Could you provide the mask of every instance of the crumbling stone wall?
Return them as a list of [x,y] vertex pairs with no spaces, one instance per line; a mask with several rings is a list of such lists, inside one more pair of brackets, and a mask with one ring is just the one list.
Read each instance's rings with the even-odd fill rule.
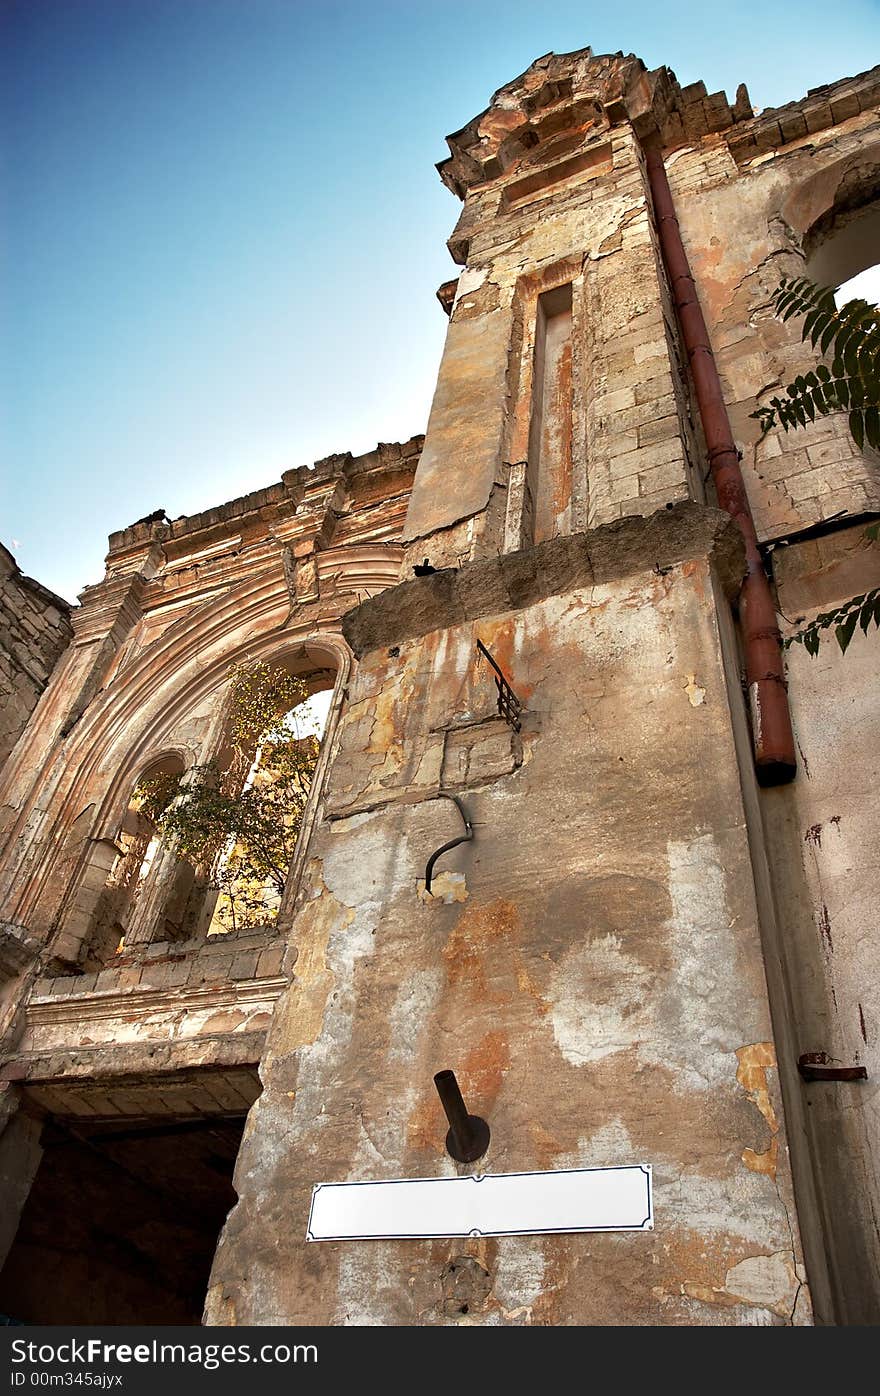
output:
[[[160,850],[142,887],[139,930],[118,954],[95,940],[108,877],[123,849],[119,837],[135,781],[159,759],[172,759],[185,769],[223,749],[229,672],[235,664],[255,659],[281,659],[303,675],[311,689],[336,688],[315,789],[329,760],[351,658],[339,625],[345,609],[398,580],[402,554],[400,535],[421,438],[356,457],[346,453],[284,474],[280,483],[199,515],[168,521],[161,512],[111,536],[104,581],[86,588],[72,618],[72,637],[0,783],[0,891],[1,903],[0,1092],[10,1118],[74,1118],[240,1113],[248,1110],[260,1088],[256,1073],[273,1007],[296,958],[286,947],[286,914],[265,930],[209,937],[168,936],[170,921],[163,911],[177,884],[174,850]],[[16,1206],[23,1204],[40,1151],[15,1146],[10,1155],[21,1167]],[[303,853],[313,817],[306,815]]]
[[[754,113],[744,86],[733,101],[626,56],[586,51],[540,58],[453,137],[440,175],[464,202],[449,248],[463,272],[440,296],[451,322],[425,439],[286,473],[279,484],[186,520],[148,519],[112,537],[105,580],[84,593],[69,647],[0,784],[5,941],[16,988],[7,1011],[7,1101],[46,1111],[104,1108],[114,1070],[125,1074],[115,1109],[134,1110],[149,1092],[211,1112],[221,1098],[256,1099],[239,1077],[260,1059],[265,1090],[251,1115],[205,1313],[208,1322],[805,1324],[875,1321],[880,1313],[875,1069],[880,1014],[871,840],[877,822],[876,785],[864,754],[880,748],[869,638],[846,656],[789,654],[789,694],[801,765],[794,785],[758,790],[744,696],[736,606],[744,561],[736,528],[717,511],[695,395],[657,234],[644,149],[660,146],[739,453],[744,485],[786,626],[876,582],[876,551],[864,539],[864,520],[880,508],[877,464],[834,419],[761,439],[751,412],[810,361],[796,326],[775,319],[769,302],[780,275],[835,265],[831,238],[843,228],[849,262],[865,247],[880,165],[880,69],[821,89],[777,112]],[[220,739],[228,664],[276,655],[337,676],[333,715],[316,794],[275,936],[213,944],[153,936],[101,970],[83,960],[83,945],[111,865],[123,806],[144,763],[166,753],[194,761]],[[304,1242],[310,1192],[316,1182],[454,1173],[431,1075],[450,1066],[493,1131],[485,1169],[504,1171],[646,1161],[655,1164],[656,1231],[648,1233],[314,1245]],[[499,716],[492,674],[476,665],[476,639],[487,643],[525,706],[519,732]],[[472,819],[475,839],[443,858],[432,898],[423,888],[427,856],[452,835],[454,792]],[[807,1086],[797,1072],[803,1053],[869,1068],[869,1081]],[[36,1153],[22,1125],[21,1170]]]
[[[712,342],[759,537],[770,549],[878,508],[877,469],[833,419],[795,437],[760,437],[751,412],[809,361],[796,329],[772,317],[771,290],[816,254],[818,232],[866,181],[880,136],[877,70],[818,91],[781,112],[754,113],[743,86],[734,102],[624,56],[583,52],[541,58],[450,141],[440,174],[464,203],[449,249],[464,270],[439,296],[451,323],[405,530],[408,565],[428,557],[438,575],[385,593],[350,616],[346,629],[361,659],[293,932],[301,967],[270,1032],[262,1097],[242,1165],[243,1199],[224,1232],[207,1313],[214,1321],[421,1322],[804,1322],[809,1312],[796,1250],[802,1222],[822,1321],[862,1321],[877,1308],[870,1113],[851,1087],[816,1119],[795,1064],[813,1042],[836,994],[812,946],[800,963],[785,948],[793,907],[810,906],[800,857],[778,855],[777,806],[799,820],[825,796],[758,791],[752,769],[736,632],[711,549],[667,571],[663,541],[675,537],[678,501],[712,499],[709,465],[659,244],[644,163],[645,142],[659,142]],[[444,1125],[428,1081],[435,1068],[458,1065],[476,1110],[495,1119],[490,1169],[658,1158],[678,1192],[657,1197],[668,1242],[662,1258],[631,1238],[321,1247],[316,1257],[302,1246],[309,1186],[321,1180],[437,1173]],[[570,304],[570,490],[554,541],[536,545],[536,410],[546,411],[540,311],[564,290]],[[470,660],[476,635],[487,635],[534,716],[518,744],[479,704]],[[445,878],[442,903],[417,904],[421,857],[447,835],[450,806],[434,797],[453,788],[472,802],[475,834]],[[699,1051],[662,1091],[670,1118],[654,1129],[647,1059],[676,1022],[698,1023],[711,1002]],[[715,875],[703,864],[683,891],[651,835],[682,817],[687,861],[723,845],[724,892],[714,912],[704,902]],[[300,1234],[269,1235],[279,1175],[304,1220]],[[728,1110],[749,1099],[769,1133],[734,1145]],[[658,959],[643,997],[635,968],[650,921],[654,951],[674,966],[671,997]],[[822,1179],[839,1109],[853,1111],[845,1161]],[[570,1133],[597,1076],[598,1134]],[[792,1212],[784,1171],[788,1138],[795,1146],[799,1219]],[[696,1200],[707,1166],[727,1199],[717,1210]],[[758,1176],[765,1191],[747,1203],[754,1230],[738,1231],[738,1202]],[[450,1277],[477,1267],[479,1281],[457,1307]],[[645,891],[615,902],[615,879],[637,870]],[[709,1084],[696,1128],[685,1124],[685,1097]],[[724,733],[680,728],[680,713],[710,725],[721,701]],[[874,722],[872,700],[855,668],[846,686]],[[660,671],[689,656],[675,696]],[[858,1178],[844,1203],[833,1194],[846,1169]],[[272,1141],[293,1131],[300,1149],[279,1156]],[[725,936],[750,924],[755,938],[735,949]],[[786,1119],[772,1090],[777,1060],[786,1096]],[[672,901],[672,918],[651,905],[648,886]],[[690,927],[687,945],[674,943],[676,914]],[[726,1095],[724,1053],[742,1097]],[[739,1025],[724,1047],[728,997]],[[869,795],[859,805],[862,829],[877,811]],[[638,647],[644,668],[636,682],[628,646]],[[683,791],[709,803],[685,814]],[[795,699],[804,736],[816,726]]]
[[[865,537],[865,523],[880,510],[880,464],[873,452],[857,450],[841,413],[794,432],[775,431],[762,438],[751,413],[816,361],[795,320],[783,325],[772,313],[771,296],[781,277],[806,274],[833,285],[876,261],[876,242],[835,241],[856,219],[873,228],[880,206],[880,68],[867,73],[811,92],[802,102],[764,113],[739,129],[672,152],[667,159],[669,178],[717,361],[753,514],[776,583],[780,626],[787,637],[816,615],[879,584],[880,546]],[[874,1323],[880,1314],[880,1247],[874,1219],[880,1212],[880,1163],[876,1084],[880,1022],[880,986],[875,970],[880,941],[872,908],[876,899],[872,863],[878,820],[876,755],[880,748],[875,637],[858,634],[844,658],[830,632],[814,660],[797,644],[787,651],[789,695],[801,770],[791,787],[761,792],[761,817],[774,889],[767,954],[783,961],[793,1023],[787,1054],[791,1068],[803,1055],[867,1071],[867,1082],[805,1084],[794,1076],[789,1089],[803,1098],[809,1157],[824,1219],[824,1246],[832,1293],[822,1306],[827,1321]]]
[[[724,515],[682,504],[648,520],[636,519],[389,590],[351,615],[346,630],[360,659],[328,792],[328,818],[313,840],[293,933],[299,952],[295,979],[272,1023],[263,1070],[265,1087],[238,1165],[239,1201],[218,1252],[207,1313],[214,1323],[804,1323],[809,1315],[793,1207],[726,684],[714,616],[715,605],[742,577],[738,536]],[[502,1172],[650,1160],[656,1167],[655,1233],[306,1245],[305,1226],[313,1184],[327,1180],[454,1175],[432,1073],[455,1068],[469,1107],[489,1120],[493,1138],[481,1171]],[[476,661],[478,636],[500,661],[525,709],[518,735],[497,714],[493,675]],[[439,864],[434,898],[423,893],[427,856],[457,831],[458,817],[442,792],[458,795],[476,834]],[[457,1306],[449,1303],[449,1274],[462,1269],[477,1276]]]
[[9,552],[0,544],[0,768],[4,764],[24,728],[49,680],[52,670],[71,637],[68,603],[32,579],[23,575]]

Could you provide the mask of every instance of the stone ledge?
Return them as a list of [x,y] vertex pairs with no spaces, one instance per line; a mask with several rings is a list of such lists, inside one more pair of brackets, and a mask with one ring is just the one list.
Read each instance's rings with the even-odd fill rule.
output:
[[118,1017],[122,1013],[130,1014],[135,1004],[139,1013],[162,1011],[173,1013],[264,1002],[274,1002],[289,982],[285,976],[277,975],[270,978],[186,987],[172,986],[166,989],[149,986],[136,986],[65,996],[32,996],[26,1007],[27,1023],[43,1025],[50,1023],[79,1022]]
[[161,1073],[212,1067],[257,1066],[262,1055],[266,1034],[262,1031],[208,1036],[172,1041],[143,1040],[137,1043],[57,1048],[46,1051],[22,1054],[0,1066],[0,1080],[26,1083],[81,1080],[87,1085],[107,1078],[129,1076],[134,1073],[148,1074],[153,1083]]
[[685,501],[644,516],[625,517],[585,533],[557,538],[525,550],[448,569],[392,587],[343,615],[342,632],[356,656],[488,615],[518,610],[577,588],[619,580],[658,567],[669,567],[698,557],[712,560],[727,595],[736,596],[745,573],[744,545],[738,527],[724,511]]

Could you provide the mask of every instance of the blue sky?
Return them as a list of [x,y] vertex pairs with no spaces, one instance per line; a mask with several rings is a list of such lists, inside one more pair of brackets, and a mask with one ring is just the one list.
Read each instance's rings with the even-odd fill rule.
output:
[[755,106],[779,105],[822,83],[865,69],[880,55],[880,4],[859,0],[703,4],[605,4],[486,0],[473,7],[430,1],[302,4],[295,0],[0,0],[0,277],[4,327],[0,356],[0,534],[25,571],[69,598],[102,575],[107,533],[161,507],[172,516],[205,508],[276,480],[282,470],[329,454],[407,438],[425,427],[446,324],[433,292],[457,272],[444,246],[459,209],[432,167],[446,152],[444,137],[485,107],[492,92],[549,50],[635,51],[652,67],[667,62],[684,84],[702,77],[711,91],[746,81]]

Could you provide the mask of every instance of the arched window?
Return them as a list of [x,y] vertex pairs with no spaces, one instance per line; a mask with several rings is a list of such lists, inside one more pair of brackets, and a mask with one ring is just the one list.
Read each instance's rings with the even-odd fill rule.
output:
[[[224,776],[216,782],[220,818],[226,832],[208,870],[210,918],[205,932],[210,935],[271,926],[277,919],[283,901],[295,849],[305,817],[333,689],[310,692],[306,681],[283,665],[277,665],[245,666],[233,677],[230,720],[232,756]],[[185,794],[180,807],[186,823]],[[225,800],[224,790],[233,798]]]
[[[337,684],[334,650],[300,646],[294,654],[243,662],[231,668],[216,695],[212,733],[194,761],[172,751],[148,760],[130,787],[123,817],[103,839],[92,839],[93,855],[64,928],[74,950],[78,941],[77,968],[90,970],[111,964],[117,954],[151,942],[187,942],[238,931],[271,928],[277,920],[290,886],[290,871],[313,818],[321,742]],[[189,730],[185,717],[178,723],[181,732]]]
[[838,305],[857,297],[876,303],[880,300],[880,191],[877,186],[876,164],[852,167],[840,175],[832,203],[811,225],[804,236],[805,274],[819,285],[839,287]]
[[151,870],[161,847],[161,837],[157,821],[158,811],[170,801],[178,789],[185,770],[184,761],[178,753],[169,753],[150,761],[133,787],[115,843],[117,854],[98,902],[86,948],[86,967],[105,963],[131,939],[131,934],[143,919],[142,908]]
[[[875,168],[862,172],[853,169],[841,178],[832,206],[811,225],[804,238],[805,274],[812,280],[825,286],[841,286],[877,265],[880,245],[880,197],[877,189]],[[852,294],[874,299],[863,290],[855,290]],[[876,288],[876,278],[869,283]]]

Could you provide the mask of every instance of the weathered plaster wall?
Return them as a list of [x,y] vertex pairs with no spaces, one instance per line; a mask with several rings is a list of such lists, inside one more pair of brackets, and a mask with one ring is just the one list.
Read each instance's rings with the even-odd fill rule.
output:
[[[867,1082],[804,1084],[802,1088],[812,1135],[818,1189],[827,1220],[828,1250],[836,1287],[839,1322],[875,1322],[880,1308],[880,1244],[875,1220],[880,1214],[880,1054],[880,936],[876,907],[877,794],[880,759],[880,700],[877,688],[877,639],[858,630],[844,657],[829,631],[814,659],[798,644],[787,651],[793,716],[803,775],[793,786],[763,794],[765,820],[790,984],[796,1007],[796,1054],[824,1054],[832,1065],[866,1067]],[[774,558],[781,610],[792,620],[829,610],[868,587],[880,585],[880,546],[865,539],[863,526],[855,526],[778,551]]]
[[71,639],[68,603],[21,572],[11,554],[0,544],[0,768],[4,764],[29,719],[59,657]]
[[[843,530],[840,518],[863,518],[880,508],[880,472],[874,453],[857,451],[842,414],[789,434],[775,430],[763,438],[750,414],[816,360],[802,343],[797,319],[783,325],[772,312],[771,297],[782,275],[812,275],[833,284],[873,263],[877,247],[857,233],[875,218],[880,147],[880,72],[874,71],[818,91],[779,113],[767,112],[733,139],[712,135],[667,157],[667,167],[743,463],[743,473],[760,538],[776,546],[772,554],[782,632],[878,584],[877,548],[864,539],[864,523]],[[801,1100],[831,1288],[825,1321],[875,1323],[880,1312],[880,1253],[876,1218],[880,1215],[875,1025],[878,1014],[874,870],[878,817],[875,766],[877,742],[876,644],[859,632],[844,659],[830,636],[814,660],[798,645],[787,651],[790,702],[801,767],[791,788],[762,792],[761,802],[778,931],[776,948],[785,968],[777,1006],[790,1002],[792,1067],[801,1054],[826,1053],[832,1064],[866,1066],[867,1083],[792,1083]]]
[[[698,83],[680,90],[668,69],[649,73],[622,55],[597,58],[585,52],[542,59],[495,95],[488,110],[449,139],[451,154],[440,173],[465,203],[450,249],[466,266],[457,288],[452,318],[496,316],[511,301],[505,429],[500,432],[493,489],[507,494],[507,524],[500,544],[490,494],[482,515],[450,527],[457,498],[435,495],[421,525],[439,530],[410,546],[446,563],[529,544],[528,527],[510,529],[511,512],[528,516],[528,486],[516,462],[527,456],[535,294],[568,277],[573,286],[574,527],[636,512],[687,493],[698,499],[708,470],[656,244],[639,154],[639,140],[659,139],[720,377],[759,539],[775,547],[782,614],[790,617],[868,590],[877,580],[862,547],[843,564],[823,531],[880,509],[880,475],[874,453],[857,451],[842,416],[823,419],[801,432],[761,434],[751,414],[815,360],[795,321],[782,324],[772,311],[772,294],[784,274],[839,281],[870,265],[876,249],[877,170],[880,165],[880,68],[815,90],[784,109],[754,114],[742,87],[733,106]],[[835,1060],[864,1062],[874,1004],[871,915],[877,800],[856,753],[875,728],[871,641],[859,638],[843,666],[826,652],[819,666],[797,648],[790,656],[791,697],[803,767],[794,790],[749,801],[753,856],[768,869],[764,907],[777,1017],[794,1058],[822,1036]],[[824,1321],[877,1321],[877,1174],[874,1087],[804,1087],[788,1075],[811,1162],[824,1236],[812,1250],[817,1270],[830,1263],[833,1299],[822,1281]],[[832,806],[849,810],[846,836],[833,824],[838,853],[813,847]],[[820,600],[804,587],[805,559],[825,548]],[[437,448],[449,479],[464,467],[450,430]],[[842,925],[832,974],[826,933],[832,902]],[[479,385],[475,363],[468,383],[497,411],[495,380]],[[418,520],[423,480],[417,477],[407,530]],[[812,1185],[802,1183],[802,1204],[814,1209]],[[728,645],[731,684],[736,683],[735,648]],[[806,529],[819,533],[809,544],[795,541]],[[813,761],[808,746],[836,756]],[[543,260],[550,243],[560,261]],[[611,225],[596,236],[605,213]]]
[[[372,627],[385,623],[387,644],[362,655],[328,792],[329,818],[315,835],[292,934],[298,953],[294,983],[279,1003],[262,1069],[264,1089],[237,1167],[238,1206],[229,1220],[215,1265],[206,1316],[214,1323],[783,1323],[807,1319],[743,817],[707,555],[695,543],[664,556],[659,530],[635,522],[620,542],[617,579],[590,583],[585,535],[578,581],[565,540],[545,546],[544,599],[403,640],[435,579],[402,587],[372,603]],[[651,1234],[317,1245],[304,1243],[311,1188],[317,1181],[452,1174],[432,1073],[449,1066],[458,1072],[469,1108],[490,1120],[493,1141],[482,1167],[493,1172],[648,1160],[655,1164],[657,1230]],[[496,714],[492,675],[474,662],[477,635],[488,644],[526,705],[520,741]],[[442,859],[436,900],[418,895],[427,856],[456,831],[457,817],[442,790],[455,790],[475,827],[475,839]],[[570,582],[554,594],[546,559],[553,550],[568,557]],[[534,554],[518,555],[521,582]]]

